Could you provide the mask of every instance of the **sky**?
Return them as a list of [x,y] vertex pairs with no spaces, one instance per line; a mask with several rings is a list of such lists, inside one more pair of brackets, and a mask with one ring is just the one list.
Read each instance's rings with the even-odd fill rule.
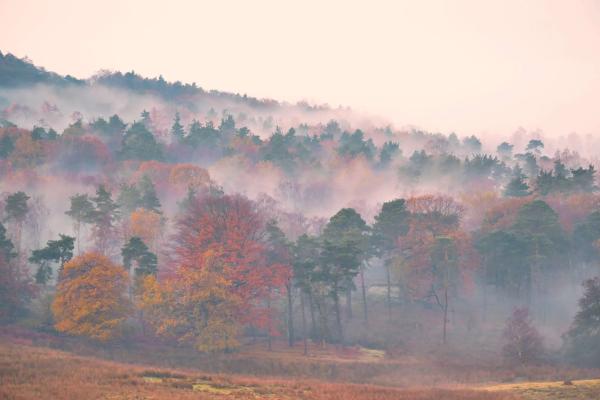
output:
[[294,102],[301,100],[347,107],[388,118],[397,127],[412,125],[431,131],[465,134],[511,134],[520,127],[558,137],[572,132],[600,136],[600,0],[455,1],[303,0],[207,1],[93,0],[0,0],[0,51],[27,58],[49,70],[85,79],[102,69],[134,71],[146,76],[197,83],[202,87]]

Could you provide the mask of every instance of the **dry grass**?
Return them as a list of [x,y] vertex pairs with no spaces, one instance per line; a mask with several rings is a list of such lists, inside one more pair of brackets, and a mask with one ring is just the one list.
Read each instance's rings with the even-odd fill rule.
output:
[[156,369],[138,365],[131,365],[78,356],[61,351],[14,342],[5,337],[0,339],[0,398],[5,399],[219,399],[300,399],[331,400],[335,399],[362,400],[432,400],[436,399],[459,400],[506,400],[518,398],[509,391],[419,389],[396,389],[366,385],[327,383],[305,380],[294,381],[205,374],[187,370]]
[[553,400],[557,399],[566,400],[583,400],[600,399],[600,379],[592,380],[577,380],[571,381],[566,385],[565,381],[543,382],[529,382],[488,386],[484,389],[494,392],[503,392],[516,393],[526,400]]

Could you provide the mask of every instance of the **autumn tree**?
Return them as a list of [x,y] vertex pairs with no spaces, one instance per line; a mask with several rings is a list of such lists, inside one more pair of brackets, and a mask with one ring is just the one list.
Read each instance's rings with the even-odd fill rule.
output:
[[542,356],[544,351],[542,338],[533,324],[527,308],[515,308],[511,316],[507,321],[503,332],[503,336],[505,343],[502,349],[505,359],[510,363],[522,365],[538,362]]
[[240,323],[252,323],[255,327],[266,328],[270,321],[271,316],[265,306],[265,302],[276,288],[282,287],[287,277],[288,272],[279,268],[272,268],[265,261],[265,249],[263,240],[265,225],[254,203],[241,195],[208,195],[194,198],[178,220],[176,233],[173,244],[172,268],[201,268],[208,264],[201,259],[206,253],[218,259],[223,273],[223,278],[232,283],[232,294],[241,300]]
[[121,335],[123,326],[129,314],[130,309],[128,300],[126,296],[127,276],[122,266],[116,265],[108,258],[98,253],[83,253],[66,263],[59,277],[56,296],[52,304],[52,309],[55,319],[55,327],[58,331],[77,336],[83,336],[102,341],[110,340]]
[[244,309],[238,290],[235,290],[235,284],[226,278],[226,273],[221,258],[210,250],[199,258],[178,269],[175,275],[161,283],[153,275],[148,275],[143,282],[142,307],[146,318],[159,336],[171,338],[183,343],[191,344],[200,352],[216,352],[233,349],[239,346],[238,337],[241,330],[241,319],[240,311]]

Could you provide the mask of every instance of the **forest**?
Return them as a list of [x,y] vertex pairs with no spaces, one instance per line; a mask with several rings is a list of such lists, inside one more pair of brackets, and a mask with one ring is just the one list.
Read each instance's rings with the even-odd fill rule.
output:
[[[4,335],[41,336],[63,350],[74,343],[92,348],[142,348],[193,357],[225,360],[254,351],[263,354],[291,351],[296,360],[326,352],[367,355],[392,362],[408,357],[444,357],[448,365],[474,362],[497,366],[518,376],[549,367],[589,373],[600,366],[600,200],[594,137],[546,138],[542,132],[519,130],[507,138],[448,135],[392,125],[345,108],[264,100],[136,74],[104,71],[86,80],[51,73],[11,54],[0,54],[0,327]],[[251,375],[252,366],[235,372]]]

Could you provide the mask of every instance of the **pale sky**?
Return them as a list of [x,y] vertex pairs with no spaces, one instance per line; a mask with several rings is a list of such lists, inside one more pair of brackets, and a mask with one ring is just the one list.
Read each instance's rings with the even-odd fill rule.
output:
[[301,100],[347,106],[386,117],[399,126],[411,124],[428,130],[464,134],[510,134],[520,126],[529,130],[540,129],[553,136],[575,133],[600,135],[600,1],[563,0],[473,1],[325,1],[259,1],[162,1],[0,0],[0,51],[27,57],[49,70],[84,78],[102,69],[134,71],[146,76],[162,75],[168,80],[194,81],[206,89],[216,89],[295,102]]

